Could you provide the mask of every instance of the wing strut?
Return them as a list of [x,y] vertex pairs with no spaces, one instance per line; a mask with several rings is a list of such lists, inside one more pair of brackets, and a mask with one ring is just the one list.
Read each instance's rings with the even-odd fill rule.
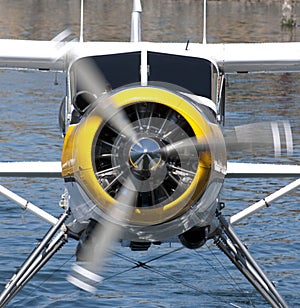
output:
[[57,224],[58,220],[58,219],[35,205],[16,194],[4,187],[5,186],[0,185],[0,194],[1,194],[11,200],[17,204],[25,210],[27,210],[39,217],[50,224],[53,225]]
[[249,216],[259,210],[265,207],[269,207],[273,201],[277,200],[277,199],[286,194],[299,187],[300,185],[300,179],[298,179],[287,185],[275,192],[255,203],[243,210],[234,215],[230,218],[230,224],[235,224],[239,222],[241,220]]

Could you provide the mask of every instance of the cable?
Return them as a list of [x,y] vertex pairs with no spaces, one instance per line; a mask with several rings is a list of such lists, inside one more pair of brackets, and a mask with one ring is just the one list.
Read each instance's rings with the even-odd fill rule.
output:
[[[30,304],[35,298],[32,296],[35,291],[37,291],[37,289],[41,288],[41,286],[45,283],[50,280],[51,277],[53,277],[53,275],[62,269],[75,255],[73,254],[62,263],[61,266],[60,266],[54,270],[42,281],[37,285],[29,295],[28,297],[32,297],[32,300],[27,303]],[[63,296],[61,297],[63,298],[67,298],[67,297],[72,295],[78,292],[78,290],[75,290],[70,293]],[[47,306],[50,304],[48,303],[44,305]],[[54,302],[58,299],[51,301]],[[39,307],[42,308],[43,306]]]
[[[255,306],[248,294],[248,293],[243,290],[236,281],[235,279],[221,261],[213,251],[206,243],[205,245],[208,250],[214,258],[215,258],[222,268],[227,274],[231,279],[233,282],[230,281],[226,276],[222,274],[222,272],[218,270],[216,266],[212,265],[209,261],[200,254],[199,251],[195,251],[195,253],[199,256],[214,270],[229,284],[237,291],[239,292],[248,298],[249,304],[253,306],[251,307],[255,307]],[[234,304],[230,304],[233,305],[235,308]]]
[[[140,261],[138,261],[132,258],[122,254],[118,252],[113,251],[112,254],[120,258],[133,264],[133,266],[120,272],[105,278],[104,280],[108,280],[125,273],[138,268],[142,268],[156,274],[169,280],[182,285],[188,288],[193,290],[198,293],[202,295],[205,295],[215,300],[215,297],[191,284],[181,279],[179,279],[171,275],[161,271],[156,268],[149,265],[147,264],[149,263],[157,260],[186,248],[182,246],[173,250],[163,254],[155,257],[144,262]],[[230,303],[223,302],[226,304],[230,305],[234,307],[239,307],[234,304]]]

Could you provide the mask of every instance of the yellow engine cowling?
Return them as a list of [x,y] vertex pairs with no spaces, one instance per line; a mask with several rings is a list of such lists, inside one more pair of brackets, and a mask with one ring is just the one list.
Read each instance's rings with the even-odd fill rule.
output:
[[[111,115],[112,121],[103,120],[95,105],[76,126],[71,126],[66,134],[62,157],[62,173],[64,178],[73,178],[84,196],[81,201],[70,202],[73,207],[82,206],[83,200],[92,200],[86,206],[86,221],[90,218],[101,220],[110,206],[116,204],[119,190],[129,176],[134,179],[137,192],[134,204],[129,204],[135,208],[126,222],[129,230],[124,236],[132,240],[146,240],[155,241],[183,233],[195,225],[208,225],[215,212],[216,200],[222,185],[226,168],[226,155],[223,137],[217,125],[209,120],[206,114],[208,108],[194,101],[189,97],[179,93],[156,87],[130,87],[115,91],[109,99],[117,109],[125,113],[136,135],[130,138],[113,127],[113,119],[115,115]],[[174,149],[166,154],[163,149],[171,149],[174,143]]]

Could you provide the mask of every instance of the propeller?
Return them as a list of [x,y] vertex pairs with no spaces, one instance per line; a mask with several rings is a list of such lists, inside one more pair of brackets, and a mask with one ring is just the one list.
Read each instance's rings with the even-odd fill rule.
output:
[[[281,156],[285,147],[287,155],[293,155],[293,140],[290,122],[286,121],[273,121],[271,122],[261,122],[242,125],[234,127],[235,130],[224,136],[225,140],[226,148],[228,152],[236,152],[245,151],[256,154],[259,152],[265,152],[268,150],[272,151],[275,157]],[[199,139],[195,137],[190,137],[171,144],[169,144],[159,150],[165,155],[172,155],[181,150],[191,148],[195,148],[199,151],[204,151],[209,150],[209,145],[213,146],[218,150],[218,146],[222,146],[219,140],[212,137]]]
[[[293,153],[293,144],[292,129],[289,121],[273,121],[271,122],[260,122],[237,126],[229,134],[225,135],[225,143],[227,152],[232,156],[233,153],[239,153],[239,158],[241,152],[257,156],[260,152],[265,155],[267,151],[268,153],[276,158],[285,154],[290,157]],[[189,137],[167,145],[160,149],[159,150],[162,157],[166,157],[174,155],[179,152],[185,150],[188,152],[195,149],[199,152],[204,152],[214,148],[214,151],[218,151],[222,149],[223,145],[223,141],[213,136],[206,136],[206,138]],[[181,161],[188,158],[181,156]]]
[[292,131],[291,127],[290,122],[286,121],[272,121],[270,122],[260,122],[237,126],[234,129],[234,131],[225,136],[226,144],[228,151],[247,151],[256,154],[260,152],[266,153],[267,150],[272,151],[275,157],[281,156],[285,147],[287,155],[293,155],[293,142]]
[[123,185],[119,191],[115,202],[110,205],[106,214],[106,219],[101,222],[101,224],[97,224],[93,230],[91,235],[89,238],[91,242],[87,241],[81,251],[80,258],[86,261],[74,263],[72,267],[72,273],[67,278],[68,281],[82,289],[89,292],[95,292],[96,288],[95,285],[101,281],[102,277],[97,274],[103,267],[106,259],[109,254],[109,250],[113,243],[114,243],[121,238],[123,228],[126,227],[127,221],[133,211],[137,194],[137,191],[129,175],[123,183]]
[[[197,152],[205,151],[209,150],[209,147],[206,138],[202,138],[191,137],[184,139],[178,141],[171,144],[169,144],[160,149],[160,152],[164,155],[168,156],[173,155],[183,150],[197,150]],[[219,140],[213,143],[218,144]]]
[[[84,244],[80,252],[80,259],[86,261],[73,263],[72,272],[68,275],[67,280],[78,287],[89,292],[96,292],[95,285],[103,279],[97,273],[102,269],[112,244],[120,239],[124,228],[135,207],[138,190],[135,185],[133,176],[130,170],[130,166],[125,166],[126,170],[120,171],[122,178],[122,185],[116,193],[115,199],[108,206],[108,208],[101,222],[96,224],[89,239]],[[76,74],[77,88],[82,93],[89,98],[91,107],[87,106],[86,108],[94,108],[95,114],[98,114],[104,121],[109,123],[117,133],[130,139],[138,146],[140,142],[136,141],[136,134],[126,114],[122,109],[118,108],[113,100],[108,94],[110,90],[110,86],[98,67],[92,60],[85,58],[77,61],[74,65],[74,73]]]

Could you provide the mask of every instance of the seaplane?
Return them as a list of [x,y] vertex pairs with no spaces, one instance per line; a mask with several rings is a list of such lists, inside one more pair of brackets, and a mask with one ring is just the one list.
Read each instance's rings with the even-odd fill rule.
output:
[[[254,151],[262,147],[272,149],[275,156],[293,153],[292,127],[288,121],[260,123],[238,126],[227,136],[222,133],[225,116],[225,82],[228,75],[241,73],[294,72],[300,71],[300,43],[258,43],[214,44],[206,42],[206,0],[204,6],[203,42],[172,43],[146,42],[142,40],[141,19],[142,8],[140,0],[134,0],[131,21],[131,33],[129,42],[85,42],[83,27],[83,0],[81,6],[80,34],[78,40],[70,39],[69,31],[64,31],[49,41],[17,40],[0,40],[0,64],[1,68],[57,71],[65,74],[66,92],[59,111],[61,133],[64,140],[60,162],[0,162],[0,177],[59,177],[64,180],[65,190],[60,203],[63,209],[60,216],[56,217],[4,186],[0,186],[0,194],[51,225],[49,230],[6,284],[0,295],[0,307],[5,307],[42,267],[71,239],[78,241],[75,260],[66,279],[77,287],[89,292],[96,292],[103,279],[101,272],[115,244],[134,251],[146,251],[152,246],[175,241],[187,249],[200,249],[208,241],[212,241],[230,260],[272,307],[288,307],[287,303],[256,261],[233,228],[235,224],[264,208],[269,207],[275,200],[299,187],[300,164],[241,163],[228,161],[227,153],[231,151]],[[246,177],[270,177],[291,178],[292,182],[261,200],[227,218],[223,215],[224,207],[220,194],[227,178],[241,178]],[[141,261],[137,266],[147,266]]]

